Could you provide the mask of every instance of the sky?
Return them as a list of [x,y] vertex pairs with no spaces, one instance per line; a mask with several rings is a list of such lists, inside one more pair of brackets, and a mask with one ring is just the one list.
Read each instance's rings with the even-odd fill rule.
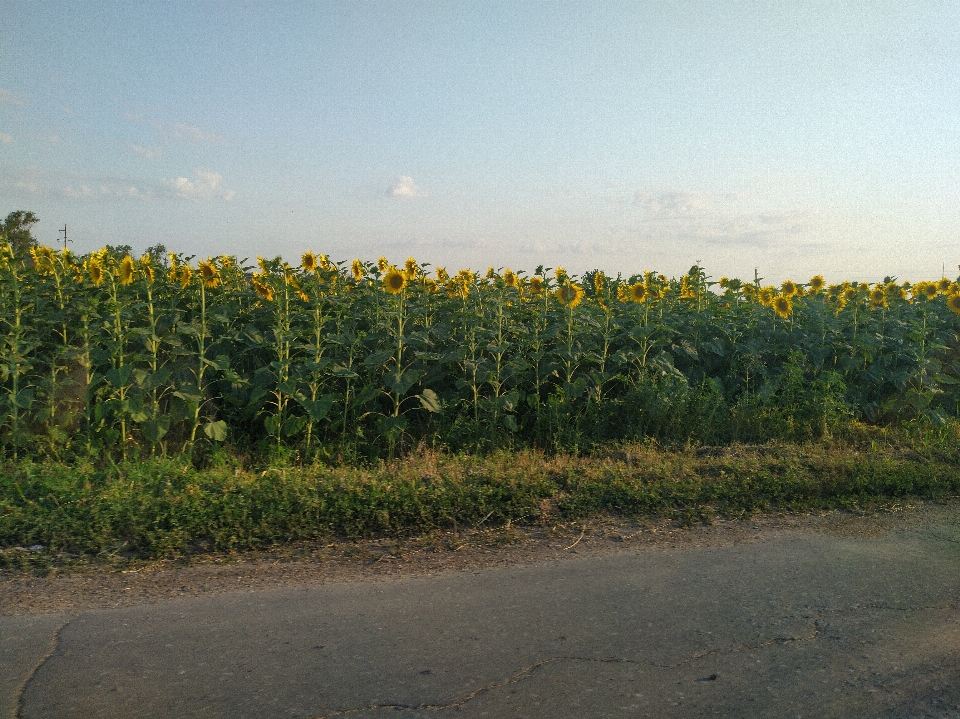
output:
[[821,272],[829,281],[934,278],[960,269],[960,3],[895,1],[715,2],[491,2],[106,2],[0,0],[0,213],[29,209],[41,218],[33,234],[52,246],[66,224],[73,251],[81,254],[108,244],[130,244],[138,253],[156,242],[188,255],[282,256],[293,262],[309,248],[339,260],[413,257],[434,266],[533,270],[539,265],[629,275],[649,268],[674,277],[699,262],[711,276],[801,280]]

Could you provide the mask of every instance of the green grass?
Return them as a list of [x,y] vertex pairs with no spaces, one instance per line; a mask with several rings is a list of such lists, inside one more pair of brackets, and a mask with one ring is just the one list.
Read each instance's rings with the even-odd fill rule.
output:
[[[868,509],[906,498],[939,499],[960,495],[960,454],[954,441],[865,429],[860,436],[808,445],[786,444],[665,449],[652,444],[621,445],[586,457],[547,455],[534,451],[500,452],[485,456],[458,456],[429,453],[367,468],[293,467],[246,469],[231,460],[199,470],[181,459],[156,459],[101,468],[29,461],[3,467],[0,479],[0,567],[48,564],[57,557],[155,559],[258,549],[299,540],[419,535],[453,526],[496,526],[569,521],[604,513],[671,517],[687,524],[766,511],[803,511],[815,509]],[[13,548],[43,545],[43,551],[27,552]]]

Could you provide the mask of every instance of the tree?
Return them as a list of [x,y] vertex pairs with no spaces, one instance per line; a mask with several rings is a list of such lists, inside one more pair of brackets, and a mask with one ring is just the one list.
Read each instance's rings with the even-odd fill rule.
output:
[[31,247],[36,245],[37,241],[31,231],[32,226],[38,222],[39,218],[31,211],[12,211],[0,225],[0,239],[5,239],[17,253],[25,252]]

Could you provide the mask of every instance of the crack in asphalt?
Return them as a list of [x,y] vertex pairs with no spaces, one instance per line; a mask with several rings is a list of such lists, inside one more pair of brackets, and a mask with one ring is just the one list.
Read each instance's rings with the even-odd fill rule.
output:
[[849,608],[823,609],[808,621],[812,628],[811,634],[799,637],[777,637],[758,644],[737,646],[701,652],[671,664],[620,658],[604,658],[569,656],[560,656],[547,658],[525,667],[507,678],[481,687],[451,702],[440,704],[425,704],[413,705],[397,703],[387,704],[375,704],[338,710],[314,717],[314,719],[324,719],[363,712],[383,710],[406,711],[440,711],[461,706],[482,694],[527,679],[537,670],[548,665],[562,662],[646,665],[662,669],[671,669],[695,662],[707,656],[723,654],[730,654],[759,649],[778,644],[798,643],[815,639],[820,633],[819,622],[827,615],[872,609],[892,611],[920,611],[940,609],[956,609],[960,603],[959,599],[944,604],[928,606],[902,607],[873,603],[855,605]]
[[19,685],[14,696],[14,710],[13,719],[22,719],[23,715],[23,698],[27,688],[43,665],[51,658],[58,648],[61,635],[65,628],[75,620],[80,614],[68,615],[66,619],[55,629],[48,646],[48,651],[37,661],[28,674]]

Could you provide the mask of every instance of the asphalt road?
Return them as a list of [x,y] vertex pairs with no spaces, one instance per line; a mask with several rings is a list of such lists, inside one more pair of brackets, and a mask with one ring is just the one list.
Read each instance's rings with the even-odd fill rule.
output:
[[811,531],[771,531],[748,543],[672,550],[626,549],[606,555],[419,577],[309,585],[171,600],[149,605],[66,613],[0,617],[0,712],[15,717],[219,717],[259,719],[301,717],[562,717],[960,717],[960,511],[959,507],[931,521],[913,521],[875,537],[843,537]]

